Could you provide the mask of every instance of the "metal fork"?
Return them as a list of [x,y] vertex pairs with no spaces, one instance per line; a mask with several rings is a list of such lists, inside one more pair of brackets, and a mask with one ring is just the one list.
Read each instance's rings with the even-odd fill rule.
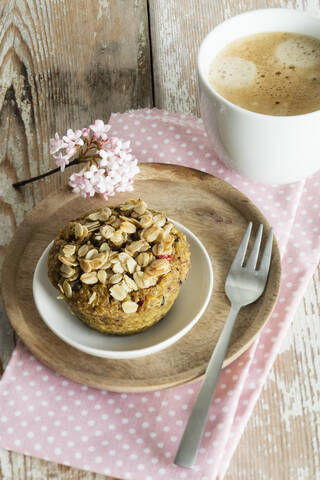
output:
[[197,453],[204,430],[210,405],[227,351],[234,324],[241,308],[256,301],[264,291],[268,276],[271,258],[273,235],[273,229],[270,230],[262,256],[259,269],[256,269],[263,229],[263,225],[260,225],[254,244],[245,266],[243,266],[252,227],[252,222],[250,222],[229,271],[225,285],[225,292],[231,304],[230,312],[209,363],[199,393],[185,429],[174,461],[176,465],[189,468],[193,466],[196,459]]

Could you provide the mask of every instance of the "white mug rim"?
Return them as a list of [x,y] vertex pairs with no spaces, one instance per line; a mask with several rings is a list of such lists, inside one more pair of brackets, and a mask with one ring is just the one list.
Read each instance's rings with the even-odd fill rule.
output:
[[212,85],[209,82],[203,71],[200,58],[207,42],[207,40],[217,28],[227,24],[236,18],[240,17],[263,14],[263,12],[272,12],[276,13],[281,11],[286,12],[290,15],[292,12],[295,16],[297,14],[302,17],[311,18],[318,21],[320,26],[320,19],[314,16],[304,12],[301,12],[295,9],[279,8],[269,8],[265,9],[258,9],[247,11],[229,18],[215,26],[204,38],[201,43],[198,53],[197,60],[198,74],[201,80],[211,94],[216,95],[220,101],[237,111],[253,116],[267,119],[271,119],[275,121],[282,121],[285,119],[288,121],[296,119],[310,117],[319,114],[320,109],[307,113],[295,115],[276,115],[264,114],[248,110],[233,103],[228,100],[216,91]]

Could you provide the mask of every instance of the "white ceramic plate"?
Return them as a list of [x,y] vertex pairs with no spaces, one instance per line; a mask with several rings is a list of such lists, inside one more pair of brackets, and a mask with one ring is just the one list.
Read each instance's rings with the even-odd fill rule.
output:
[[192,265],[186,281],[181,290],[177,299],[168,314],[157,324],[148,330],[139,334],[123,337],[110,336],[91,329],[79,319],[70,313],[67,302],[57,299],[58,292],[49,282],[47,270],[47,263],[48,255],[52,242],[48,246],[40,257],[35,270],[33,280],[33,294],[36,306],[43,320],[54,333],[65,342],[82,351],[92,355],[106,358],[127,359],[139,357],[157,352],[173,344],[189,331],[197,322],[207,307],[213,289],[213,272],[210,258],[205,248],[198,238],[189,230],[181,224],[170,219],[186,236],[191,249],[191,261]]

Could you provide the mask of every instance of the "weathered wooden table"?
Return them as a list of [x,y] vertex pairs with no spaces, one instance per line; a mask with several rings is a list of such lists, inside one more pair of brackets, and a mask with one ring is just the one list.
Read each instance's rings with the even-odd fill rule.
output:
[[[87,125],[96,118],[107,120],[111,112],[150,106],[199,115],[196,74],[196,55],[200,42],[207,32],[223,20],[246,10],[269,7],[303,8],[313,14],[319,15],[319,0],[179,0],[0,0],[0,157],[1,165],[0,188],[0,256],[4,255],[8,242],[27,211],[48,194],[65,182],[67,177],[57,175],[16,192],[11,185],[14,181],[44,172],[53,166],[48,153],[48,140],[55,132]],[[290,479],[309,480],[320,477],[320,377],[320,281],[318,268],[293,321],[289,333],[231,463],[226,479],[268,479],[279,480]],[[2,450],[0,454],[0,478],[8,480],[32,479],[97,480],[104,477]],[[3,311],[0,322],[0,376],[14,348],[15,337]]]

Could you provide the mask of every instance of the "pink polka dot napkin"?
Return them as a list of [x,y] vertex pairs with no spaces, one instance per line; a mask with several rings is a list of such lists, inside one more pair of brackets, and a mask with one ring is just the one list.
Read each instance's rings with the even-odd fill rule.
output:
[[172,464],[186,422],[198,391],[200,382],[165,391],[145,394],[122,394],[92,389],[64,378],[44,366],[19,342],[0,383],[0,447],[83,469],[125,479],[142,480],[176,479],[205,480],[222,479],[257,399],[306,286],[318,262],[320,254],[319,220],[320,210],[320,172],[307,180],[283,186],[266,186],[246,180],[220,163],[208,139],[201,120],[163,111],[145,109],[121,114],[113,114],[110,121],[115,135],[130,139],[135,153],[141,162],[164,162],[185,165],[213,174],[232,184],[247,195],[261,209],[275,229],[282,255],[283,271],[280,295],[272,316],[257,340],[245,353],[222,372],[211,408],[196,464],[192,471]]

